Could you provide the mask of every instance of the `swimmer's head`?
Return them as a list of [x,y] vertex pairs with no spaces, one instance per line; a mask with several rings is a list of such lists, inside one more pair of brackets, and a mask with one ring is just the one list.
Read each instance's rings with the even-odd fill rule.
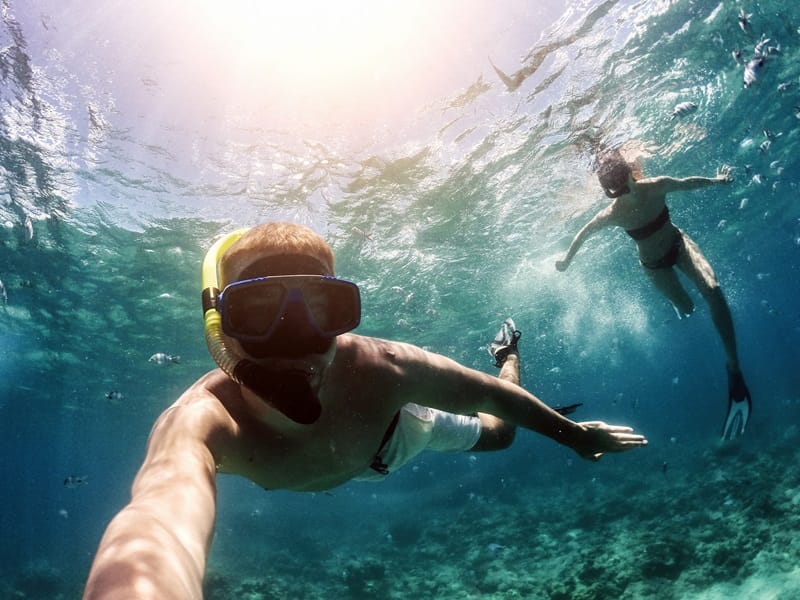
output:
[[631,192],[628,183],[629,177],[635,178],[631,166],[618,151],[612,150],[603,154],[600,159],[598,171],[598,179],[606,195],[611,198],[615,198]]
[[315,274],[332,276],[334,272],[334,257],[331,248],[323,238],[308,228],[297,224],[286,222],[271,222],[249,229],[223,253],[219,263],[220,283],[225,286],[232,282],[257,277],[283,275]]
[[328,244],[310,229],[291,223],[270,223],[248,230],[239,230],[217,241],[208,252],[203,263],[203,307],[207,343],[214,359],[232,379],[254,391],[269,404],[298,423],[311,424],[319,417],[321,406],[311,386],[316,364],[332,360],[336,336],[355,328],[360,320],[360,295],[356,284],[333,277],[333,253]]
[[276,358],[297,358],[313,354],[325,354],[330,350],[336,336],[354,328],[360,322],[360,295],[356,284],[333,277],[334,258],[330,246],[318,235],[306,227],[291,223],[278,222],[265,224],[248,231],[223,254],[220,263],[220,273],[224,289],[221,300],[222,326],[226,334],[237,340],[244,352],[253,359]]

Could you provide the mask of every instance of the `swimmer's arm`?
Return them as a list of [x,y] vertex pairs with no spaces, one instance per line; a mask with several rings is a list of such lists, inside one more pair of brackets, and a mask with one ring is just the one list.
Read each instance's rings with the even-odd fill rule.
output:
[[556,269],[560,271],[565,271],[575,255],[584,242],[592,235],[599,230],[611,225],[612,209],[610,205],[598,213],[578,232],[572,241],[563,259],[556,261]]
[[663,195],[675,191],[689,191],[706,187],[713,185],[730,183],[733,179],[730,166],[724,165],[717,170],[715,177],[708,177],[694,176],[683,178],[675,178],[667,176],[654,177],[641,182],[642,185],[647,187],[654,193],[658,195]]
[[491,390],[484,396],[477,411],[491,414],[503,420],[536,432],[570,448],[584,459],[597,461],[605,452],[620,452],[646,445],[647,441],[643,436],[634,433],[630,427],[610,425],[599,421],[578,423],[566,418],[543,403],[535,396],[519,386],[490,376]]
[[146,458],[134,482],[131,501],[110,523],[102,539],[90,571],[84,594],[84,600],[127,598],[162,600],[202,599],[202,581],[215,518],[215,460],[195,428],[203,425],[202,415],[186,415],[187,411],[196,411],[197,407],[176,406],[166,411],[155,425],[149,441]]
[[535,396],[521,387],[479,371],[467,368],[443,356],[412,348],[409,359],[414,362],[406,367],[406,373],[421,387],[420,396],[413,401],[445,411],[459,414],[488,413],[513,424],[532,430],[572,449],[583,458],[596,460],[605,452],[619,452],[646,445],[646,440],[627,427],[613,426],[600,422],[577,423],[552,410]]

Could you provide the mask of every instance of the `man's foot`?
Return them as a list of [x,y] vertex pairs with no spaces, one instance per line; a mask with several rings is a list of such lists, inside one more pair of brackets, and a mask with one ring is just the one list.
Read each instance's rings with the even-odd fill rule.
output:
[[722,432],[722,436],[723,440],[731,440],[743,434],[750,417],[751,409],[751,397],[740,370],[733,370],[729,368],[728,373],[729,399],[728,411]]
[[505,362],[508,355],[511,353],[518,354],[517,343],[521,336],[521,332],[517,330],[512,319],[509,317],[503,323],[500,330],[488,347],[489,354],[495,359],[495,366],[501,368]]

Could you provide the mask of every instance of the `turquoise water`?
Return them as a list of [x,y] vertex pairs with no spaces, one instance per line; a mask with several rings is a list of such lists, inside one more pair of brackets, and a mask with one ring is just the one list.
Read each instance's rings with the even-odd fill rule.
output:
[[[795,2],[591,2],[541,9],[514,1],[502,13],[489,3],[443,4],[420,12],[402,61],[387,54],[362,86],[351,73],[331,82],[326,69],[269,77],[272,56],[239,56],[222,23],[178,3],[105,4],[93,12],[56,2],[7,0],[0,5],[0,276],[8,298],[0,308],[0,461],[4,509],[0,514],[0,597],[76,598],[105,525],[126,501],[152,422],[195,378],[214,366],[203,343],[199,301],[199,264],[210,240],[222,232],[271,219],[292,219],[312,226],[333,243],[339,274],[359,282],[365,302],[361,333],[412,342],[493,373],[485,345],[508,314],[522,330],[523,384],[549,404],[585,403],[576,417],[631,424],[649,437],[648,449],[588,464],[544,438],[522,432],[510,451],[491,455],[426,455],[380,484],[349,484],[325,494],[267,493],[242,480],[221,477],[217,531],[208,568],[208,598],[794,598],[800,589],[800,513],[798,341],[800,337],[800,169],[800,9]],[[672,219],[698,242],[713,265],[733,311],[744,372],[754,398],[754,415],[745,438],[730,445],[717,442],[726,400],[724,355],[702,300],[692,318],[680,322],[641,274],[631,241],[620,231],[605,231],[588,242],[566,274],[552,268],[574,233],[604,203],[583,141],[588,134],[621,145],[652,175],[711,175],[721,163],[734,166],[734,184],[670,197]],[[745,88],[736,48],[748,59],[763,33],[775,48],[755,85]],[[541,67],[508,92],[485,57],[510,74],[538,60]],[[157,351],[181,356],[180,364],[159,366],[147,361]],[[671,120],[676,103],[696,102],[697,111]],[[752,15],[748,32],[738,26],[739,6]],[[64,486],[69,476],[86,478],[86,485]]]

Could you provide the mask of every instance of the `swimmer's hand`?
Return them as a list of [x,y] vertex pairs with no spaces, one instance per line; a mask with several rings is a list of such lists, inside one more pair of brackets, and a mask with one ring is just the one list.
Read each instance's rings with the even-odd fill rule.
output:
[[728,183],[733,181],[732,168],[727,165],[721,165],[717,170],[715,181],[722,183]]
[[578,440],[572,447],[581,457],[588,460],[598,461],[605,452],[622,452],[647,445],[647,441],[644,436],[634,433],[631,427],[609,425],[600,421],[578,423],[583,431]]
[[569,261],[567,260],[557,260],[555,264],[556,269],[561,272],[565,271],[569,265]]

